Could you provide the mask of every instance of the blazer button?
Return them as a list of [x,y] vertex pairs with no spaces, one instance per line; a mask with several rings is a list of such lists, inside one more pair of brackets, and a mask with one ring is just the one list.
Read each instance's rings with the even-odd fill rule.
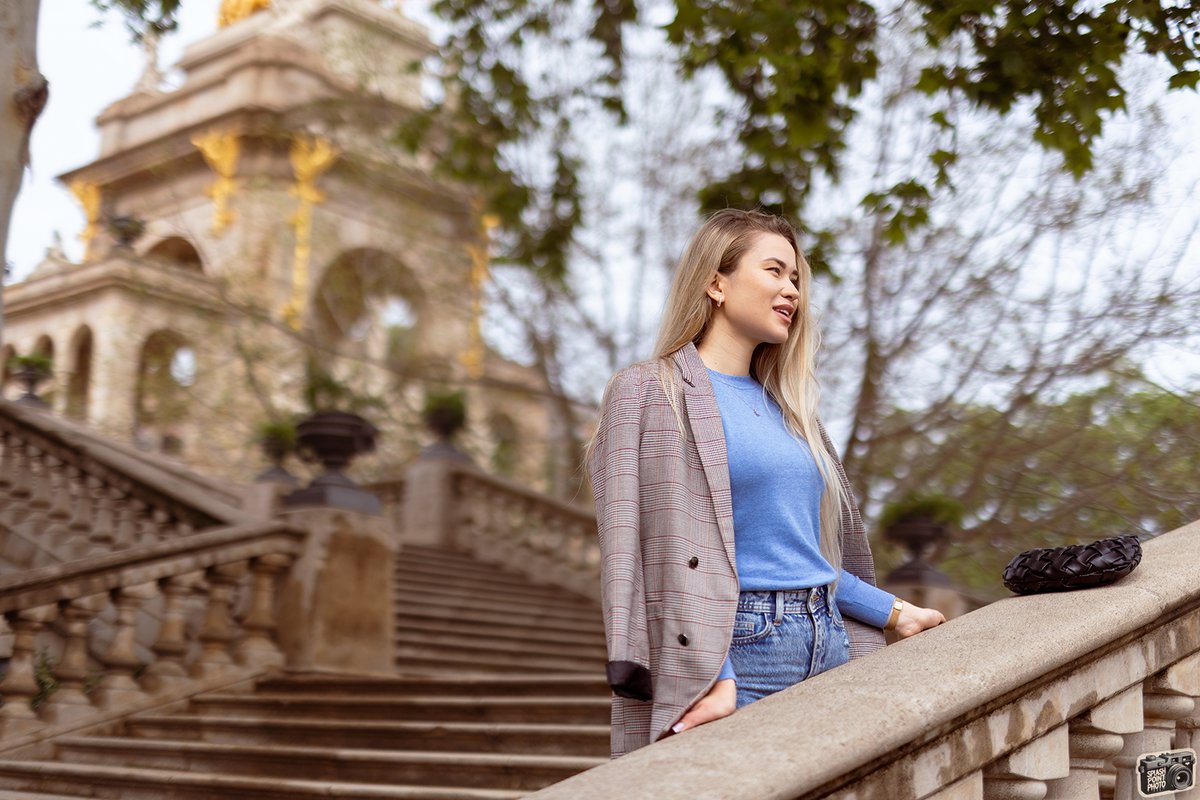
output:
[[679,634],[678,639],[679,642],[682,646],[686,646],[690,643],[688,637],[684,634]]
[[688,563],[689,568],[695,569],[698,567],[699,561],[698,557],[692,556]]

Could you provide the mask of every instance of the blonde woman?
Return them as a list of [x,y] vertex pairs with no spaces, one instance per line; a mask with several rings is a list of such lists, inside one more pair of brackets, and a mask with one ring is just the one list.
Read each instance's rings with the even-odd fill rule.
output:
[[612,757],[730,714],[737,708],[884,646],[883,630],[894,629],[901,638],[944,622],[941,612],[911,605],[876,587],[870,549],[842,467],[817,416],[818,385],[813,369],[819,338],[809,311],[810,271],[787,221],[767,214],[729,209],[714,213],[693,236],[676,269],[653,358],[618,372],[605,389],[599,425],[585,459],[595,498],[602,559],[602,596],[608,651],[607,678],[613,690]]

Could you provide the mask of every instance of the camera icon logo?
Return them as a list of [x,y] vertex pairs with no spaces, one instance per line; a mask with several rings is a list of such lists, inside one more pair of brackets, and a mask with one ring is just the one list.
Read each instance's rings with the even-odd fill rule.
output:
[[1137,762],[1139,794],[1144,797],[1153,797],[1169,793],[1186,791],[1193,788],[1196,757],[1195,750],[1188,749],[1156,753],[1149,753],[1139,756]]

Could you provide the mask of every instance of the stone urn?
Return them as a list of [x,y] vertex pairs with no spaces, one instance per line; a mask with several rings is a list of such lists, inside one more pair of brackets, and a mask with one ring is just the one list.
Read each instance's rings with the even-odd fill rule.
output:
[[37,387],[52,375],[52,371],[49,360],[38,357],[17,357],[12,360],[13,376],[22,386],[25,391],[15,402],[41,409],[48,408],[49,404],[36,394]]
[[339,411],[320,411],[302,420],[296,425],[298,454],[303,461],[320,463],[324,471],[314,479],[309,486],[287,495],[282,502],[286,507],[309,506],[333,506],[368,513],[379,513],[381,506],[377,497],[351,480],[343,471],[357,455],[373,452],[379,431],[371,422],[356,414]]

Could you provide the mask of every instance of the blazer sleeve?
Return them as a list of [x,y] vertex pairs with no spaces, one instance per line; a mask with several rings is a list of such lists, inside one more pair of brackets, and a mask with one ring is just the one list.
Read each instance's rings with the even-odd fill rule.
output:
[[605,390],[595,442],[587,464],[595,502],[601,561],[601,592],[608,656],[606,670],[608,683],[617,695],[643,701],[652,700],[652,693],[640,529],[640,488],[639,459],[641,416],[641,394],[637,373],[626,369],[612,378]]

